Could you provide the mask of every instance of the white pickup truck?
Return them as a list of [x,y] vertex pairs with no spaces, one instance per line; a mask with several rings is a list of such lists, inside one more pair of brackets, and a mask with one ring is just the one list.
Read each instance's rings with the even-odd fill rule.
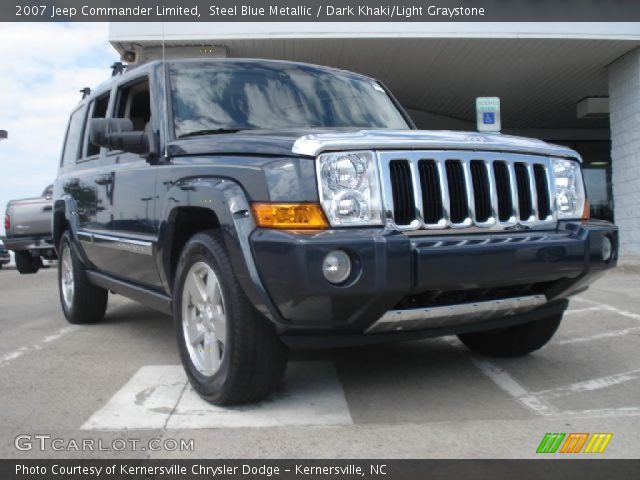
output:
[[4,243],[7,249],[14,251],[17,270],[22,274],[36,273],[42,266],[42,259],[52,260],[57,259],[52,238],[52,185],[48,185],[40,197],[13,200],[9,201],[6,208],[5,223],[6,238]]

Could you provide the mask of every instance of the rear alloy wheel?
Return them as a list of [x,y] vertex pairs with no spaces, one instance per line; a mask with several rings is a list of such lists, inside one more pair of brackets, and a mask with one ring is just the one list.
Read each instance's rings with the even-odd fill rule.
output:
[[253,306],[237,281],[220,232],[210,230],[196,235],[189,240],[183,249],[176,270],[173,299],[174,318],[180,356],[191,385],[205,400],[218,405],[229,405],[261,400],[277,387],[285,371],[288,352],[270,324]]
[[70,235],[68,231],[62,235],[59,246],[58,281],[61,306],[68,321],[73,324],[97,323],[103,319],[106,310],[108,298],[108,291],[90,283],[86,275],[86,271],[84,266],[73,250]]
[[534,321],[501,329],[457,335],[459,339],[473,352],[496,357],[515,357],[525,355],[539,349],[548,343],[555,333],[564,315],[560,313]]

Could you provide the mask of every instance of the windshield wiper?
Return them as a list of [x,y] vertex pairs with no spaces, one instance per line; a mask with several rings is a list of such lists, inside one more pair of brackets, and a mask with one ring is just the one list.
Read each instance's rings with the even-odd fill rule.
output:
[[182,138],[196,136],[204,135],[221,134],[234,133],[245,130],[249,130],[250,129],[230,128],[219,128],[217,129],[209,129],[197,130],[186,133],[179,136],[178,138]]

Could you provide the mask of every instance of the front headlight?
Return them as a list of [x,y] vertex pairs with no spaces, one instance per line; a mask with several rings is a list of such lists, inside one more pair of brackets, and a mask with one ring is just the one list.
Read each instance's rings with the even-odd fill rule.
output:
[[555,183],[558,218],[563,219],[572,219],[581,218],[585,207],[586,197],[580,166],[578,162],[564,159],[553,159],[553,170]]
[[317,162],[317,172],[320,200],[322,206],[332,226],[382,225],[381,196],[374,152],[365,151],[360,152],[328,153],[319,155]]

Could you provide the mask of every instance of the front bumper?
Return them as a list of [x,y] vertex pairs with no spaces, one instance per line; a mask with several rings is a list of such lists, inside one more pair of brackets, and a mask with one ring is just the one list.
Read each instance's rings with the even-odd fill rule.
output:
[[[409,235],[381,229],[345,229],[310,233],[257,229],[251,234],[250,241],[260,279],[280,317],[276,327],[280,334],[288,336],[304,335],[345,335],[362,334],[389,311],[483,301],[527,295],[544,295],[547,301],[544,307],[566,306],[565,298],[586,288],[590,283],[617,263],[618,228],[608,222],[592,221],[584,222],[559,222],[556,230],[477,234]],[[345,285],[334,286],[323,277],[321,265],[325,255],[333,249],[344,249],[350,256],[356,272]],[[449,332],[488,328],[490,321],[484,317],[479,322],[420,323],[419,329]],[[602,259],[602,240],[607,235],[614,245],[614,255],[608,262]],[[369,333],[370,337],[389,334]]]

